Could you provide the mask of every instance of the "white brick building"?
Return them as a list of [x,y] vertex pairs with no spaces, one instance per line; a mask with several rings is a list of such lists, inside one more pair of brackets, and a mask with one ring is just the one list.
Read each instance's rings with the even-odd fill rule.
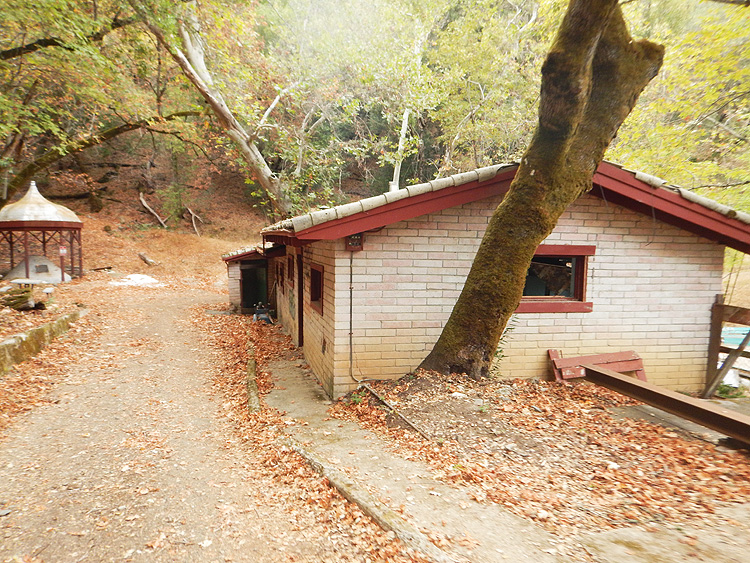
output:
[[[264,229],[265,249],[227,255],[232,303],[241,306],[240,270],[266,268],[266,277],[255,274],[244,282],[246,286],[262,282],[282,324],[289,330],[329,395],[336,398],[351,389],[363,378],[397,378],[416,368],[436,340],[455,303],[489,219],[515,175],[515,164],[481,169],[294,218]],[[527,288],[504,344],[499,373],[509,377],[542,377],[549,374],[547,349],[560,349],[568,356],[634,350],[643,358],[649,381],[675,389],[698,390],[705,378],[711,304],[720,292],[725,245],[746,252],[750,251],[750,218],[649,177],[604,162],[594,178],[594,188],[566,211],[554,231],[540,247],[527,277]]]

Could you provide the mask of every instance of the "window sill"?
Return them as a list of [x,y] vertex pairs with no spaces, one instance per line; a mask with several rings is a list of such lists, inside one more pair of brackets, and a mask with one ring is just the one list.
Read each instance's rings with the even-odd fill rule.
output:
[[310,304],[311,308],[321,315],[322,317],[323,313],[323,309],[322,302],[320,301],[311,301]]
[[541,300],[522,300],[515,312],[516,313],[585,313],[592,312],[594,303],[569,300],[545,299]]

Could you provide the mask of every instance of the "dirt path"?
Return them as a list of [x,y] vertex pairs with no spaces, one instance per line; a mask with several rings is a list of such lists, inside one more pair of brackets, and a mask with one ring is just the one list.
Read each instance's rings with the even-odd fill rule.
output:
[[[0,510],[0,561],[201,561],[342,561],[340,546],[346,544],[347,529],[332,535],[300,507],[289,507],[273,491],[274,484],[249,463],[229,423],[221,417],[222,399],[213,391],[206,375],[212,364],[211,352],[202,345],[202,335],[188,320],[191,305],[224,301],[226,297],[202,291],[115,287],[105,290],[118,309],[107,315],[94,311],[103,335],[53,391],[53,403],[37,408],[17,421],[0,443]],[[356,553],[343,559],[357,560]]]

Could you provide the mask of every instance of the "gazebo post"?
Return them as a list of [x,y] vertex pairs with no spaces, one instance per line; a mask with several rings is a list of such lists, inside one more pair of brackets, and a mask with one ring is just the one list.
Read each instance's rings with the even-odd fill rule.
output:
[[73,240],[73,235],[71,231],[68,242],[68,248],[70,256],[70,271],[71,279],[75,274],[75,248]]
[[13,233],[12,230],[9,234],[10,255],[11,269],[15,268],[14,249],[15,242],[14,240]]
[[83,268],[82,267],[82,251],[80,231],[78,231],[71,234],[72,239],[76,241],[77,243],[78,259],[77,264],[78,268],[79,276],[82,277]]
[[24,248],[24,252],[25,270],[26,278],[30,277],[29,253],[28,238],[28,231],[24,231],[23,242]]

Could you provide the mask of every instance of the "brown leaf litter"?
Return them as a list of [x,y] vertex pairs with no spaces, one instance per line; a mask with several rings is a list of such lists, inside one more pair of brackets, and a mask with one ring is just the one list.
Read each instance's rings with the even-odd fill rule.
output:
[[355,421],[389,439],[403,456],[428,462],[443,480],[470,489],[476,501],[501,504],[515,513],[558,533],[666,522],[693,522],[709,519],[719,505],[746,501],[750,496],[750,458],[747,453],[721,450],[711,444],[673,432],[655,424],[613,416],[611,408],[638,403],[612,391],[582,382],[562,383],[526,380],[473,380],[465,376],[420,371],[396,381],[370,382],[371,387],[433,439],[429,442],[413,431],[400,427],[402,423],[363,388],[351,394],[331,407],[332,416]]

